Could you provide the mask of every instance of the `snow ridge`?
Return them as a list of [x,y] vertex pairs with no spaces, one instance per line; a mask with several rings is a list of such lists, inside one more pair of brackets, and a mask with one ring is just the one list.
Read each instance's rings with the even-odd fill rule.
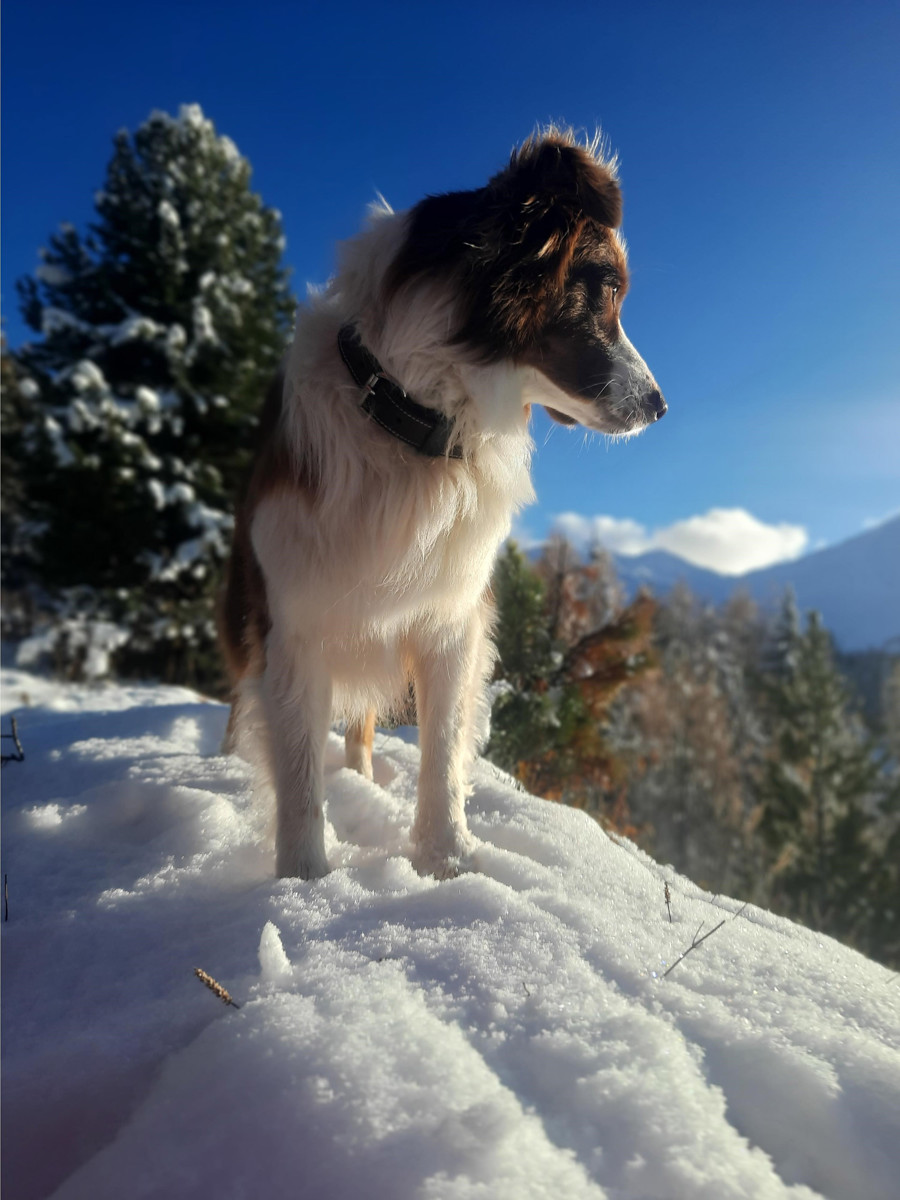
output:
[[[399,736],[377,735],[374,785],[343,769],[339,739],[329,743],[329,877],[313,883],[273,880],[268,815],[254,810],[245,765],[218,755],[226,711],[181,688],[65,688],[4,671],[4,709],[15,708],[27,760],[4,770],[5,863],[10,885],[10,920],[5,926],[5,1181],[17,1197],[303,1196],[503,1200],[524,1197],[888,1200],[900,1170],[900,994],[889,972],[830,940],[740,902],[708,895],[629,845],[609,839],[585,814],[530,797],[488,763],[479,763],[469,821],[481,843],[475,872],[450,881],[418,878],[406,857],[418,769],[418,748]],[[192,977],[198,965],[224,984],[242,1008],[225,1007]],[[725,917],[724,926],[662,979],[695,934]],[[674,896],[670,925],[663,899],[666,879]]]

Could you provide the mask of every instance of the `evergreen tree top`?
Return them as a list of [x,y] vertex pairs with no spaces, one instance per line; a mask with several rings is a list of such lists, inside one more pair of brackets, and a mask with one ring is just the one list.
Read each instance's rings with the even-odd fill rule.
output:
[[280,212],[265,205],[250,188],[251,167],[230,138],[218,135],[198,105],[184,105],[176,118],[154,111],[133,135],[120,130],[103,187],[94,194],[97,218],[84,237],[66,223],[50,239],[36,273],[18,283],[24,318],[45,340],[19,353],[29,366],[55,373],[78,357],[96,360],[106,347],[135,343],[164,343],[169,358],[188,366],[218,345],[228,345],[230,357],[259,352],[263,371],[274,368],[288,334],[294,306],[281,258],[284,247]]
[[31,527],[40,532],[33,553],[45,586],[146,587],[150,584],[206,591],[225,554],[232,503],[248,462],[260,402],[287,346],[295,303],[289,288],[280,213],[251,190],[251,167],[230,138],[220,135],[198,105],[184,105],[175,117],[156,111],[133,133],[119,131],[103,184],[94,197],[96,218],[84,234],[64,223],[50,239],[36,273],[18,284],[24,316],[42,338],[15,352],[21,391],[29,407],[22,434],[24,487]]

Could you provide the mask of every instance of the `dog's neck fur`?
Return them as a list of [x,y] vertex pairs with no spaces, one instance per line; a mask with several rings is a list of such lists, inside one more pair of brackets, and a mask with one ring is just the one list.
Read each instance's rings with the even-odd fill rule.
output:
[[458,322],[451,285],[441,281],[418,282],[401,289],[386,307],[383,301],[383,280],[407,234],[408,214],[397,214],[384,207],[371,212],[369,225],[362,233],[342,246],[339,273],[328,290],[349,319],[356,319],[363,342],[385,368],[415,400],[454,419],[465,453],[472,454],[482,442],[499,437],[527,436],[528,414],[523,392],[528,372],[508,363],[480,365],[465,347],[449,344]]
[[[423,518],[433,503],[433,489],[450,487],[456,495],[455,503],[440,502],[447,521],[455,514],[493,511],[492,524],[500,520],[507,532],[513,513],[535,498],[530,479],[532,444],[523,389],[528,372],[507,363],[479,366],[465,347],[449,344],[455,318],[450,287],[435,281],[407,286],[385,306],[381,284],[405,236],[408,216],[383,209],[373,212],[364,231],[341,246],[338,274],[300,310],[287,366],[283,422],[297,477],[315,479],[321,509],[341,509],[357,501],[371,503],[371,496],[397,493],[398,509],[408,504],[418,507]],[[366,347],[414,399],[451,417],[463,454],[462,460],[427,459],[396,441],[360,410],[360,391],[341,360],[336,343],[340,326],[355,322]]]

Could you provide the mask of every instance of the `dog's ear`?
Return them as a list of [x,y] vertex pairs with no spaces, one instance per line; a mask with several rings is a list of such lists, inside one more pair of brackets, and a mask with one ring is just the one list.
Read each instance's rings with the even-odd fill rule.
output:
[[617,228],[621,222],[622,207],[621,191],[612,165],[598,160],[590,151],[577,145],[569,135],[552,133],[530,139],[512,155],[509,166],[490,181],[489,188],[498,203],[511,215],[517,210],[524,229],[536,218],[545,223],[548,217],[568,226],[584,217],[608,228]]

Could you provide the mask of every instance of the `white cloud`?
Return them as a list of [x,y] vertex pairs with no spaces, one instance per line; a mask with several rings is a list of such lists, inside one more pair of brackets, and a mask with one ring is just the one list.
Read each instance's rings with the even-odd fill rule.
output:
[[575,545],[582,548],[599,543],[612,552],[628,555],[640,554],[653,547],[644,526],[630,519],[621,519],[600,515],[589,518],[572,512],[561,514],[554,523],[554,528]]
[[785,523],[770,526],[743,509],[716,509],[652,530],[631,519],[619,519],[602,515],[588,517],[573,513],[564,513],[557,518],[554,527],[580,548],[598,542],[611,551],[626,555],[636,555],[652,550],[665,550],[693,564],[727,575],[738,575],[796,557],[808,546],[808,536],[804,527]]

